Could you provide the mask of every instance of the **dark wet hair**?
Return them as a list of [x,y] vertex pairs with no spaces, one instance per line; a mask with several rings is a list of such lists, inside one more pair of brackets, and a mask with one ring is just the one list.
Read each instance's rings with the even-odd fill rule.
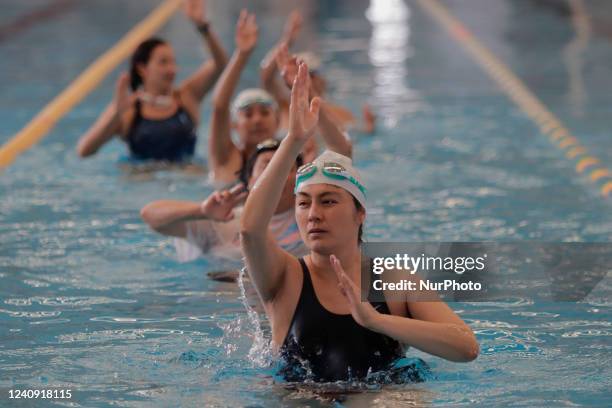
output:
[[[248,186],[248,182],[252,175],[257,158],[260,154],[269,151],[275,151],[279,149],[280,143],[275,146],[268,146],[257,149],[248,159],[245,164],[242,168],[239,173],[239,177],[240,181],[245,185],[243,186]],[[300,153],[296,158],[296,166],[299,168],[303,163],[303,158]]]
[[143,82],[142,78],[138,72],[138,65],[142,64],[146,65],[149,61],[154,50],[157,46],[166,44],[166,41],[156,37],[152,37],[142,42],[136,49],[132,55],[130,63],[130,85],[132,90],[137,90]]
[[[360,224],[358,232],[358,243],[360,246],[363,242],[363,224],[364,223]],[[359,211],[363,209],[363,207],[359,201],[353,196],[351,195],[353,199],[353,201],[357,210]]]

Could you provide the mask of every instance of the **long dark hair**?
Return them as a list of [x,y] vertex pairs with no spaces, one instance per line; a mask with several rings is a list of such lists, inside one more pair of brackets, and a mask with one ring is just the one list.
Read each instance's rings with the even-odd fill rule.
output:
[[136,49],[132,55],[130,63],[130,85],[133,91],[137,90],[143,82],[142,78],[138,72],[138,65],[141,64],[145,65],[148,63],[155,48],[160,45],[166,44],[165,40],[155,37],[143,41]]
[[[363,224],[364,223],[360,224],[358,232],[358,243],[360,246],[363,242]],[[355,206],[358,211],[362,210],[363,207],[359,201],[353,196],[352,196]]]

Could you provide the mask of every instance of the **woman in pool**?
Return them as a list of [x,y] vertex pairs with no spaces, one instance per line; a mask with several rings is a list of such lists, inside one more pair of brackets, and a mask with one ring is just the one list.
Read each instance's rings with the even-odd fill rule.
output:
[[404,354],[401,344],[415,347],[423,351],[453,361],[470,361],[477,357],[479,348],[471,329],[443,302],[384,302],[376,305],[360,301],[360,233],[366,214],[365,190],[349,159],[336,153],[326,152],[306,168],[301,168],[296,179],[296,220],[303,240],[310,251],[308,255],[299,259],[282,250],[268,234],[267,227],[281,194],[285,179],[297,155],[316,129],[320,99],[314,98],[308,108],[308,67],[301,63],[292,90],[288,134],[247,198],[241,221],[241,240],[248,270],[271,324],[273,345],[288,362],[305,362],[311,373],[306,378],[324,382],[366,377],[368,373],[387,369]]
[[[258,145],[255,152],[250,156],[240,178],[242,183],[228,190],[214,192],[202,202],[167,200],[153,201],[142,208],[140,217],[155,231],[164,235],[175,237],[174,243],[179,261],[190,261],[203,254],[208,253],[238,260],[242,257],[239,239],[240,225],[239,216],[242,210],[242,205],[247,194],[244,187],[251,188],[267,166],[280,144],[277,140],[270,139]],[[290,253],[297,255],[306,253],[295,222],[293,190],[295,185],[295,174],[298,167],[302,165],[302,157],[298,156],[286,180],[284,189],[269,226],[272,235],[282,248]],[[237,277],[236,273],[230,277]]]
[[[265,140],[276,137],[280,122],[280,112],[278,104],[270,94],[263,89],[254,88],[241,91],[235,98],[230,107],[230,102],[245,67],[258,41],[258,28],[255,15],[243,10],[240,16],[235,38],[236,48],[229,62],[223,72],[214,91],[208,150],[209,154],[210,174],[212,180],[218,184],[233,183],[246,165],[246,160],[254,152],[257,145]],[[350,141],[332,120],[321,120],[319,124],[320,132],[329,148],[349,155],[352,146]],[[233,142],[231,135],[233,129],[238,135],[238,144]],[[304,161],[309,161],[313,158],[305,154]]]
[[[286,129],[289,115],[289,102],[287,87],[291,88],[297,69],[296,60],[302,60],[309,66],[311,83],[310,95],[325,98],[321,106],[323,115],[320,119],[324,119],[328,117],[339,125],[342,130],[351,129],[370,134],[375,131],[376,117],[368,104],[363,105],[362,112],[362,123],[354,116],[352,112],[344,107],[330,102],[326,96],[327,82],[321,71],[321,60],[312,52],[302,52],[292,56],[288,50],[295,41],[303,23],[303,19],[299,11],[294,10],[288,18],[282,35],[279,41],[268,53],[261,64],[260,78],[265,89],[273,95],[281,110],[281,129]],[[279,71],[283,78],[279,81]],[[315,143],[310,139],[308,144]]]
[[80,140],[77,147],[78,156],[85,157],[95,154],[104,144],[117,135],[128,145],[131,158],[138,160],[160,160],[174,162],[189,160],[194,155],[200,104],[221,73],[227,61],[226,53],[206,18],[204,1],[200,0],[188,0],[185,4],[185,13],[203,37],[213,57],[212,61],[205,62],[195,73],[176,88],[173,83],[177,72],[177,68],[171,46],[161,39],[152,38],[141,43],[132,55],[129,74],[123,73],[117,81],[114,100]]

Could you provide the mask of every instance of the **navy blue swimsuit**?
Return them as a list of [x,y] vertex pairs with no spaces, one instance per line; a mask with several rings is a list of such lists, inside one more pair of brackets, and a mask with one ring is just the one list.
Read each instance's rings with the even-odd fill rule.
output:
[[141,102],[136,100],[136,111],[134,119],[126,139],[132,158],[140,160],[160,160],[176,162],[192,159],[195,149],[196,141],[195,124],[187,112],[180,104],[176,113],[168,118],[159,120],[147,119],[142,116],[141,109]]
[[[301,292],[288,333],[280,350],[281,356],[286,363],[279,373],[286,381],[302,381],[309,379],[318,382],[331,382],[340,380],[359,379],[365,378],[369,372],[375,372],[389,369],[395,361],[404,356],[404,352],[399,342],[385,335],[367,329],[357,323],[350,314],[346,315],[335,314],[325,309],[318,301],[311,279],[309,271],[304,260],[300,259],[304,278]],[[386,302],[372,304],[380,313],[391,314]]]

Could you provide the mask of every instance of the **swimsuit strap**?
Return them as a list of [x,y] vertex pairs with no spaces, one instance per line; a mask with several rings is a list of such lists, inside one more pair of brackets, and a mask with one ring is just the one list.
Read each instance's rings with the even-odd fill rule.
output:
[[142,112],[142,105],[141,101],[137,98],[136,98],[134,107],[135,109],[135,113],[133,118],[130,124],[126,137],[127,140],[130,140],[133,134],[136,127],[141,121],[143,119]]
[[306,292],[312,299],[313,295],[315,300],[316,298],[314,288],[314,286],[311,279],[310,272],[305,261],[303,257],[298,259],[302,268],[303,276],[303,283],[300,298],[301,299]]
[[[387,369],[404,354],[399,342],[387,336],[370,330],[358,324],[350,314],[344,315],[332,313],[323,307],[317,298],[309,270],[304,259],[299,259],[304,278],[300,296],[286,337],[281,347],[281,355],[286,362],[279,372],[287,381],[302,381],[307,378],[316,381],[331,381],[346,380],[352,378],[365,378],[368,373]],[[380,313],[388,313],[386,306],[379,309]]]

